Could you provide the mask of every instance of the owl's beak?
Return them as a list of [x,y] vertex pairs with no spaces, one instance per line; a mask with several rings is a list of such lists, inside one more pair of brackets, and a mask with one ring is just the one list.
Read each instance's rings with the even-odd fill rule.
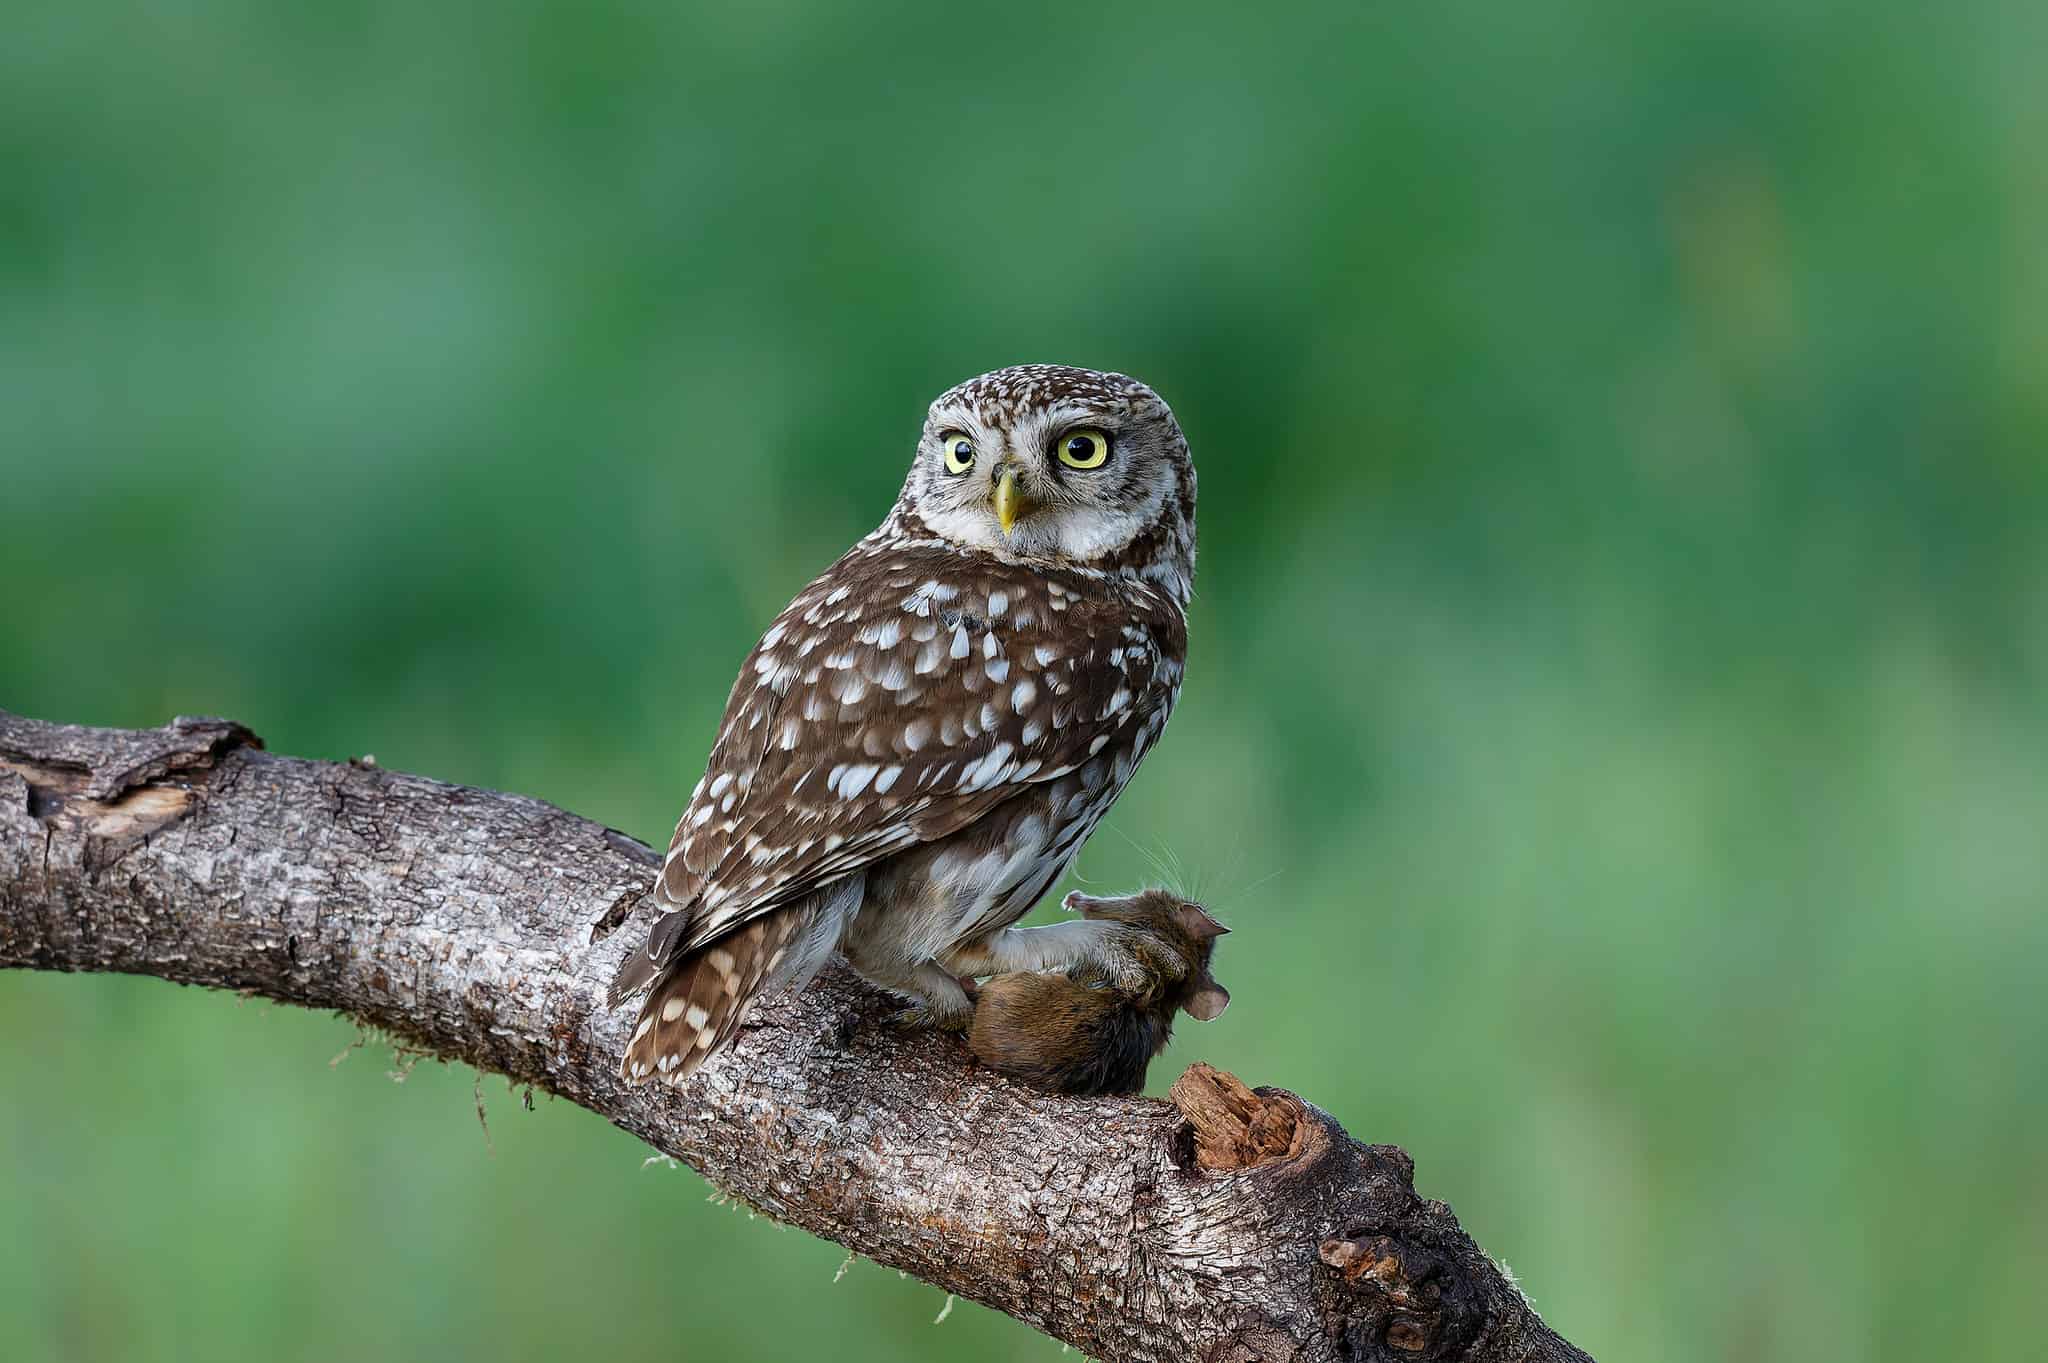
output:
[[1019,488],[1015,466],[1005,466],[1000,472],[993,496],[993,505],[1000,528],[1006,537],[1012,533],[1017,520],[1036,505]]

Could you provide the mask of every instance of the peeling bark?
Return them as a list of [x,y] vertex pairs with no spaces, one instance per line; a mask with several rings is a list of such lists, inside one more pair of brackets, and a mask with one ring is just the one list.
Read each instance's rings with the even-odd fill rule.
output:
[[591,1109],[768,1215],[1016,1317],[1098,1359],[1268,1363],[1327,1360],[1586,1360],[1547,1327],[1441,1203],[1417,1196],[1403,1151],[1354,1142],[1331,1117],[1284,1090],[1256,1089],[1199,1063],[1174,1084],[1172,1100],[1053,1098],[973,1068],[955,1041],[882,1026],[891,1004],[835,968],[798,997],[764,1003],[730,1051],[679,1090],[627,1087],[615,1074],[631,1015],[602,1010],[603,989],[633,935],[615,933],[643,904],[658,858],[642,843],[536,800],[383,771],[370,763],[328,764],[268,754],[250,731],[226,721],[182,718],[156,731],[94,730],[0,715],[0,967],[134,972],[345,1012],[426,1051],[540,1087]]

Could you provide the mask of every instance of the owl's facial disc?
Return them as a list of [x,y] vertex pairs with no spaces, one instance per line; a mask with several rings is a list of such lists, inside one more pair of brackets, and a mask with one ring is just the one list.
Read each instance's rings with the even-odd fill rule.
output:
[[[940,431],[923,442],[925,449],[907,491],[926,525],[956,543],[1013,557],[1089,562],[1123,545],[1155,516],[1166,492],[1166,469],[1150,458],[1143,428],[1133,421],[1127,437],[1115,434],[1116,418],[1091,408],[1065,406],[1046,411],[1008,415],[972,410],[949,410],[933,415]],[[1088,432],[1080,443],[1093,462],[1075,465],[1065,450],[1074,429]]]
[[956,404],[935,407],[905,491],[905,502],[933,532],[961,546],[1011,557],[1089,564],[1113,555],[1157,522],[1174,491],[1176,473],[1168,442],[1178,438],[1162,408],[1069,403],[1023,412],[1003,412]]
[[984,374],[941,395],[932,405],[896,510],[898,533],[930,534],[961,549],[1014,562],[1114,569],[1147,577],[1186,601],[1194,557],[1194,473],[1184,438],[1168,407],[1148,386],[1126,376],[1063,366],[1025,365]]

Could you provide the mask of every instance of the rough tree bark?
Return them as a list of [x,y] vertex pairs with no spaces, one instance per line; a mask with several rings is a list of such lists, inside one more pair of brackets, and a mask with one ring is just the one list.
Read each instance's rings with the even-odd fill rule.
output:
[[600,1004],[658,859],[640,842],[537,801],[377,769],[272,756],[238,724],[186,718],[154,731],[93,730],[0,715],[0,967],[137,972],[343,1012],[427,1050],[548,1090],[597,1112],[766,1214],[1011,1315],[1102,1360],[1586,1360],[1548,1328],[1442,1204],[1417,1196],[1403,1151],[1354,1142],[1328,1114],[1279,1089],[1254,1090],[1199,1064],[1173,1085],[1173,1100],[1052,1098],[971,1068],[954,1042],[904,1037],[876,1025],[889,1005],[840,969],[797,997],[763,1007],[729,1054],[679,1090],[626,1087],[614,1073],[631,1017]]

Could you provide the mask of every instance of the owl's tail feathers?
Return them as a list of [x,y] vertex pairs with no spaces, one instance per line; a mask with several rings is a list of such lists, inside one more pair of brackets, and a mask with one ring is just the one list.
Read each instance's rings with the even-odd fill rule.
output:
[[689,909],[667,911],[655,922],[646,942],[623,960],[607,990],[606,1009],[613,1009],[649,985],[675,955],[677,937],[687,928],[691,915]]
[[[808,926],[805,915],[785,910],[768,914],[674,961],[659,975],[641,1009],[621,1066],[621,1076],[634,1084],[653,1078],[671,1085],[680,1084],[731,1038],[762,991],[763,982],[778,974],[796,937]],[[615,996],[646,952],[635,952],[612,985]]]

